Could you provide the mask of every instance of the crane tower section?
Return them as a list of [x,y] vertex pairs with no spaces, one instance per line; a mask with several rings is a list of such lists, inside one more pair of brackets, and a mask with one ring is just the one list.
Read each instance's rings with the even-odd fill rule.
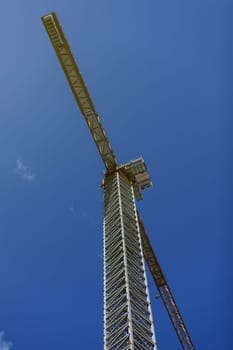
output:
[[131,183],[123,172],[120,170],[106,177],[103,185],[104,193],[104,349],[107,350],[156,350],[155,335],[144,263],[138,218],[135,204],[133,184]]

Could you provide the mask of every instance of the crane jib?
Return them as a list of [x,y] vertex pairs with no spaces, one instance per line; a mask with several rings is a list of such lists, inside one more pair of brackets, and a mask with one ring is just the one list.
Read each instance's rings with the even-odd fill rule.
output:
[[99,117],[96,111],[81,74],[73,56],[60,24],[55,13],[52,13],[41,17],[52,44],[69,84],[80,110],[84,117],[106,168],[109,173],[113,172],[117,167],[117,160],[105,132]]
[[183,350],[194,350],[194,346],[191,339],[175,301],[161,268],[157,258],[150,243],[149,238],[139,213],[137,212],[140,229],[141,238],[142,244],[143,254],[156,285],[167,312],[175,330],[178,338],[182,346]]

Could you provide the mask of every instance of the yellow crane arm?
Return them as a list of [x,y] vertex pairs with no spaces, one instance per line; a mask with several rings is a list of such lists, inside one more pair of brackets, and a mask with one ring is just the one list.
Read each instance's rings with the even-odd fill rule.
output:
[[55,13],[51,13],[42,17],[42,20],[50,39],[54,49],[62,67],[72,91],[80,109],[86,121],[93,138],[104,163],[107,171],[109,173],[113,172],[117,166],[117,160],[105,132],[99,117],[96,111],[81,74],[73,56],[58,19]]
[[178,338],[182,346],[183,350],[194,350],[194,346],[191,339],[183,320],[171,291],[168,285],[159,263],[157,258],[154,252],[147,233],[139,213],[138,212],[138,217],[142,244],[143,254],[153,278],[170,319],[176,332]]

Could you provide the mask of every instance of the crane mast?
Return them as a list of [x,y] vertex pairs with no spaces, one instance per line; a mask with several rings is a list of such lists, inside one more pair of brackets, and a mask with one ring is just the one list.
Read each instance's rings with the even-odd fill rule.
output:
[[143,350],[157,350],[148,288],[145,269],[140,235],[140,231],[138,223],[135,202],[135,198],[132,184],[122,171],[117,171],[108,177],[103,185],[104,197],[104,350],[118,349]]
[[146,275],[144,260],[145,259],[172,323],[183,349],[188,350],[195,350],[192,342],[179,311],[151,245],[141,218],[136,208],[135,199],[142,200],[142,191],[152,185],[144,160],[140,158],[119,166],[100,119],[89,94],[82,76],[76,63],[55,12],[41,17],[52,44],[81,112],[84,117],[104,164],[106,169],[105,178],[102,184],[104,196],[104,295],[104,350],[156,350],[157,348],[150,300]]

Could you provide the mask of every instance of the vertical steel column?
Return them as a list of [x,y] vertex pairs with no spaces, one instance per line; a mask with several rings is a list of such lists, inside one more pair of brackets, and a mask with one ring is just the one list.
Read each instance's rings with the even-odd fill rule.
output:
[[105,181],[104,188],[104,350],[157,350],[150,303],[144,262],[138,221],[133,191],[133,187],[129,183],[127,179],[120,172],[116,172]]

